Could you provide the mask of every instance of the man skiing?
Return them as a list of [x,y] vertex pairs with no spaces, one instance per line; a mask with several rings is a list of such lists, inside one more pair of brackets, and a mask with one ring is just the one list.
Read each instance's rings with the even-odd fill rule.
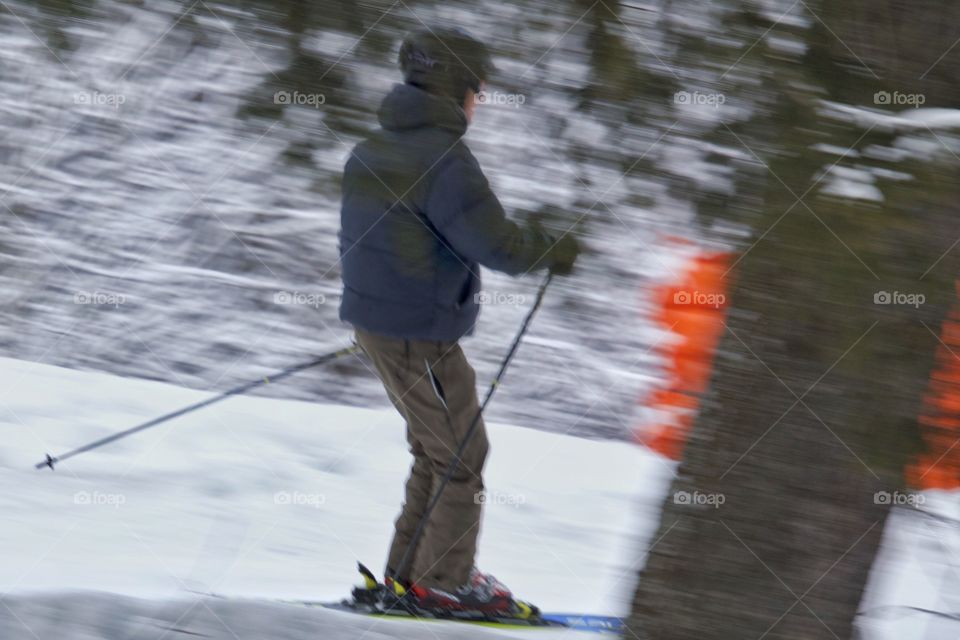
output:
[[519,225],[508,219],[473,155],[461,139],[473,115],[477,96],[494,67],[486,47],[461,29],[426,29],[406,36],[398,59],[405,83],[396,85],[384,99],[377,114],[381,127],[354,148],[344,168],[340,244],[344,290],[339,317],[355,327],[357,341],[372,361],[390,399],[405,420],[413,461],[386,566],[386,584],[424,609],[476,610],[491,613],[508,612],[514,604],[509,590],[474,566],[481,515],[484,465],[489,447],[482,420],[461,456],[460,461],[418,540],[414,540],[418,524],[479,410],[474,373],[457,341],[472,332],[479,312],[480,265],[516,276],[545,267],[560,275],[570,273],[580,248],[570,234],[554,238],[537,225]]

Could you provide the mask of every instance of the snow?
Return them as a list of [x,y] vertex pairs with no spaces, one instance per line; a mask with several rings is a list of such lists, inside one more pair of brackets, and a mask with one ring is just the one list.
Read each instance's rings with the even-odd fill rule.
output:
[[[6,438],[0,454],[0,482],[9,489],[0,495],[6,525],[0,531],[0,593],[0,638],[91,639],[146,637],[172,625],[216,638],[455,638],[522,637],[525,632],[405,621],[372,620],[331,611],[271,603],[270,599],[335,600],[356,583],[355,560],[381,568],[409,462],[400,419],[391,409],[365,409],[254,397],[237,397],[61,463],[54,472],[32,468],[48,452],[56,454],[208,396],[204,393],[158,382],[73,370],[12,359],[0,359],[0,425]],[[626,442],[592,440],[499,424],[490,424],[491,455],[486,476],[489,495],[478,564],[545,610],[621,615],[627,612],[635,578],[674,470],[672,463]],[[949,611],[950,604],[941,602],[952,572],[943,560],[960,549],[956,535],[941,532],[939,556],[925,544],[915,545],[917,558],[897,552],[903,539],[930,525],[901,516],[888,533],[882,571],[875,572],[869,607],[905,604]],[[908,637],[926,624],[912,615],[891,620],[871,620],[872,639]],[[960,513],[957,495],[940,494],[927,506],[943,513]],[[536,638],[577,638],[580,634],[537,630]],[[936,582],[929,582],[930,563],[939,562]],[[226,595],[229,599],[197,597],[196,592]]]
[[[157,382],[79,371],[1,358],[0,424],[6,435],[0,458],[0,483],[18,490],[0,495],[6,525],[1,531],[0,592],[97,590],[153,599],[183,598],[186,589],[253,598],[339,599],[356,583],[355,561],[381,568],[409,463],[401,420],[392,409],[362,409],[240,396],[61,463],[54,472],[32,469],[45,453],[58,453],[206,397],[204,393]],[[642,530],[637,519],[650,521],[673,467],[638,447],[615,441],[595,441],[491,423],[492,450],[486,476],[489,494],[478,563],[529,600],[550,604],[550,609],[613,614],[625,612],[642,538],[624,532]],[[638,498],[650,511],[637,508]]]
[[818,143],[809,147],[813,150],[828,154],[835,155],[841,157],[858,157],[859,153],[855,149],[845,148],[840,146],[823,143]]
[[[0,615],[0,636],[6,640],[37,639],[97,640],[106,638],[158,640],[200,636],[228,640],[359,640],[383,640],[401,638],[405,640],[484,640],[525,637],[522,632],[422,621],[372,619],[341,612],[252,601],[213,599],[185,599],[154,602],[100,593],[75,593],[66,595],[7,598],[5,615]],[[554,630],[537,630],[534,637],[545,640],[597,640],[597,634]]]
[[877,202],[884,202],[883,193],[874,184],[875,177],[870,171],[838,166],[832,166],[829,171],[827,180],[821,189],[822,193],[839,197]]
[[799,58],[807,53],[808,48],[806,43],[798,39],[771,35],[767,35],[765,39],[767,44],[772,51],[776,51],[781,53],[790,54]]
[[824,114],[840,118],[858,123],[862,126],[867,126],[896,131],[905,130],[921,130],[954,129],[960,128],[960,109],[930,108],[910,108],[894,112],[879,109],[848,105],[823,100]]

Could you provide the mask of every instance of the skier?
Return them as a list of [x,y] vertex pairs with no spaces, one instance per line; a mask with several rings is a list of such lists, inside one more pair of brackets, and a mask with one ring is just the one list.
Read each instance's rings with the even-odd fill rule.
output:
[[491,613],[508,612],[514,604],[509,590],[474,565],[484,492],[482,473],[488,450],[487,434],[481,421],[404,568],[400,566],[426,508],[479,409],[474,372],[457,341],[472,332],[479,312],[480,265],[516,276],[545,267],[560,275],[570,274],[580,249],[572,235],[553,237],[536,224],[519,225],[508,218],[462,138],[474,114],[477,97],[494,68],[486,46],[461,29],[434,28],[414,32],[405,38],[398,57],[405,83],[393,86],[378,111],[380,127],[354,148],[345,165],[342,184],[340,247],[344,290],[339,316],[355,328],[357,342],[371,359],[391,401],[406,421],[407,437],[413,461],[386,566],[386,584],[424,609],[475,610]]

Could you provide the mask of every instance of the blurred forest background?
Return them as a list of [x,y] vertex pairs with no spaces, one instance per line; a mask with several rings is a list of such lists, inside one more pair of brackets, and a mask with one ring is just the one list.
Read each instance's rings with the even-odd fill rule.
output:
[[[557,283],[491,414],[497,420],[597,437],[627,437],[635,402],[657,375],[653,346],[664,337],[648,323],[644,283],[673,274],[678,262],[663,238],[677,233],[689,237],[697,192],[731,195],[729,168],[709,162],[709,156],[744,156],[744,149],[698,148],[682,133],[698,134],[697,126],[680,123],[672,101],[678,80],[696,69],[680,70],[654,25],[656,13],[641,5],[521,2],[297,2],[52,1],[6,2],[0,13],[4,35],[0,156],[3,172],[0,284],[0,353],[7,356],[158,379],[201,389],[223,389],[347,342],[351,334],[337,319],[340,286],[337,253],[340,171],[350,147],[376,123],[378,101],[399,78],[395,57],[402,35],[425,24],[455,23],[466,27],[492,47],[500,72],[489,88],[523,102],[483,105],[467,137],[511,216],[541,215],[557,229],[580,221],[579,233],[588,248],[575,277]],[[507,304],[489,304],[467,349],[483,381],[491,377],[532,297],[537,278],[518,281],[487,273],[485,290]],[[383,404],[382,390],[362,364],[346,361],[266,389],[266,394],[351,404]],[[277,104],[277,91],[320,97],[311,105]],[[710,119],[721,113],[709,105],[689,108]]]

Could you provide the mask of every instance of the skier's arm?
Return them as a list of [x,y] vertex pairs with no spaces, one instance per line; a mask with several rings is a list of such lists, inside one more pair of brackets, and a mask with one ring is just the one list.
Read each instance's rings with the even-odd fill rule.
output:
[[439,167],[432,178],[425,205],[425,214],[454,251],[489,268],[513,275],[521,274],[531,270],[552,267],[552,249],[556,240],[535,226],[521,226],[508,219],[503,209],[474,158],[470,154],[457,154]]

